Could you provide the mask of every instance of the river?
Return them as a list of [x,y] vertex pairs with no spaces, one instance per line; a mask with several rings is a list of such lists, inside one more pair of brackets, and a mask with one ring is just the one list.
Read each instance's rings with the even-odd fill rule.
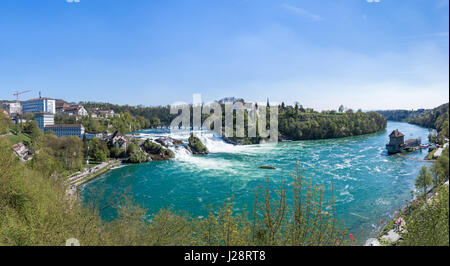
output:
[[[110,171],[80,188],[81,197],[84,203],[92,201],[101,190],[103,194],[100,202],[113,193],[128,190],[133,196],[135,201],[148,210],[148,216],[160,209],[170,207],[178,211],[184,211],[195,217],[203,217],[207,215],[210,205],[218,206],[234,195],[235,211],[240,211],[245,205],[252,206],[256,187],[262,185],[268,176],[273,183],[278,183],[282,176],[287,177],[299,165],[303,175],[308,178],[312,178],[314,184],[323,184],[329,189],[333,182],[336,198],[336,209],[338,217],[344,220],[348,230],[358,238],[359,245],[381,229],[380,220],[384,221],[411,198],[411,190],[414,190],[414,181],[422,165],[430,163],[414,161],[387,154],[384,146],[389,140],[388,135],[392,130],[397,129],[405,134],[405,138],[421,138],[423,143],[427,143],[428,129],[405,123],[388,121],[386,131],[368,135],[336,139],[288,142],[245,146],[234,146],[226,143],[210,134],[200,137],[211,153],[205,156],[195,156],[182,152],[176,152],[176,158],[169,161],[151,162],[138,165],[130,165]],[[102,211],[102,217],[108,220],[114,217],[115,211],[112,207]],[[417,151],[407,155],[413,158],[423,159],[427,151]],[[257,168],[262,165],[275,166],[276,170]],[[154,130],[144,130],[139,133],[156,134]],[[187,138],[187,136],[173,136],[177,138]],[[372,229],[373,224],[377,229]]]

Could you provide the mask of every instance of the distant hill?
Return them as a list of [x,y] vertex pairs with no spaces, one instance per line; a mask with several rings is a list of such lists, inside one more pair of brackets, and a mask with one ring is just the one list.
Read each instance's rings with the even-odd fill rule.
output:
[[448,120],[449,116],[449,103],[447,103],[440,106],[430,110],[426,110],[424,113],[418,116],[409,118],[407,122],[414,124],[429,128],[434,128],[438,130],[439,131],[441,131],[443,127],[446,120]]
[[384,116],[387,120],[398,121],[407,122],[408,119],[422,115],[423,115],[426,110],[425,109],[413,110],[402,110],[398,109],[400,110],[380,110],[374,111]]
[[435,108],[431,109],[405,110],[379,110],[375,112],[382,114],[387,120],[399,121],[406,122],[424,127],[437,129],[439,131],[442,129],[443,125],[448,118],[449,107],[449,103],[447,103]]

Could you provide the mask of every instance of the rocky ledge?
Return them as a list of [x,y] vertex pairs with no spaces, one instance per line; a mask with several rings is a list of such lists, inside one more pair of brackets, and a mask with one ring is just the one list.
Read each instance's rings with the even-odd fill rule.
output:
[[209,153],[208,149],[204,145],[200,140],[200,139],[192,134],[191,135],[188,140],[188,146],[193,155],[194,154],[204,155]]
[[[152,140],[147,139],[141,146],[144,152],[146,152],[148,156],[152,160],[167,160],[173,158],[175,158],[175,155],[172,150],[168,149],[169,144],[165,142],[157,142],[159,143],[163,143],[167,145],[168,146],[163,146],[154,142],[150,141]],[[157,139],[160,140],[162,139]]]

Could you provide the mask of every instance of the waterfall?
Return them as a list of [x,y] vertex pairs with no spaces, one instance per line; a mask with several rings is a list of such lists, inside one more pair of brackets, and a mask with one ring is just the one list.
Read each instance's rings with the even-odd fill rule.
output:
[[213,132],[207,131],[203,131],[196,135],[207,148],[210,153],[222,153],[220,152],[229,153],[233,153],[237,152],[242,149],[242,146],[237,146],[227,143],[219,136]]
[[[219,153],[223,152],[228,153],[234,153],[239,151],[244,148],[241,146],[237,146],[227,143],[219,136],[215,133],[210,131],[204,130],[196,130],[192,131],[201,141],[207,148],[210,153]],[[163,132],[160,131],[156,132],[146,131],[140,134],[136,137],[143,139],[149,139],[153,141],[159,138],[169,138],[179,140],[186,144],[188,143],[188,139],[191,135],[191,131],[184,130],[182,131],[175,131],[171,132],[167,131]],[[170,142],[169,141],[168,145],[171,150],[175,153],[176,157],[182,157],[191,156],[192,154],[181,145],[176,145]]]
[[169,146],[168,148],[174,152],[176,160],[177,159],[184,160],[188,160],[192,155],[192,153],[187,149],[184,146],[180,145],[175,146],[175,145],[173,146]]

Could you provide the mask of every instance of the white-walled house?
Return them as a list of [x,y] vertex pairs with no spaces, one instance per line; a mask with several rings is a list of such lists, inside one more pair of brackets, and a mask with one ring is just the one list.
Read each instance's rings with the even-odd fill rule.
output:
[[62,111],[62,113],[70,116],[74,115],[77,116],[87,116],[88,114],[87,110],[82,106],[80,105],[71,105],[70,107],[66,108]]

